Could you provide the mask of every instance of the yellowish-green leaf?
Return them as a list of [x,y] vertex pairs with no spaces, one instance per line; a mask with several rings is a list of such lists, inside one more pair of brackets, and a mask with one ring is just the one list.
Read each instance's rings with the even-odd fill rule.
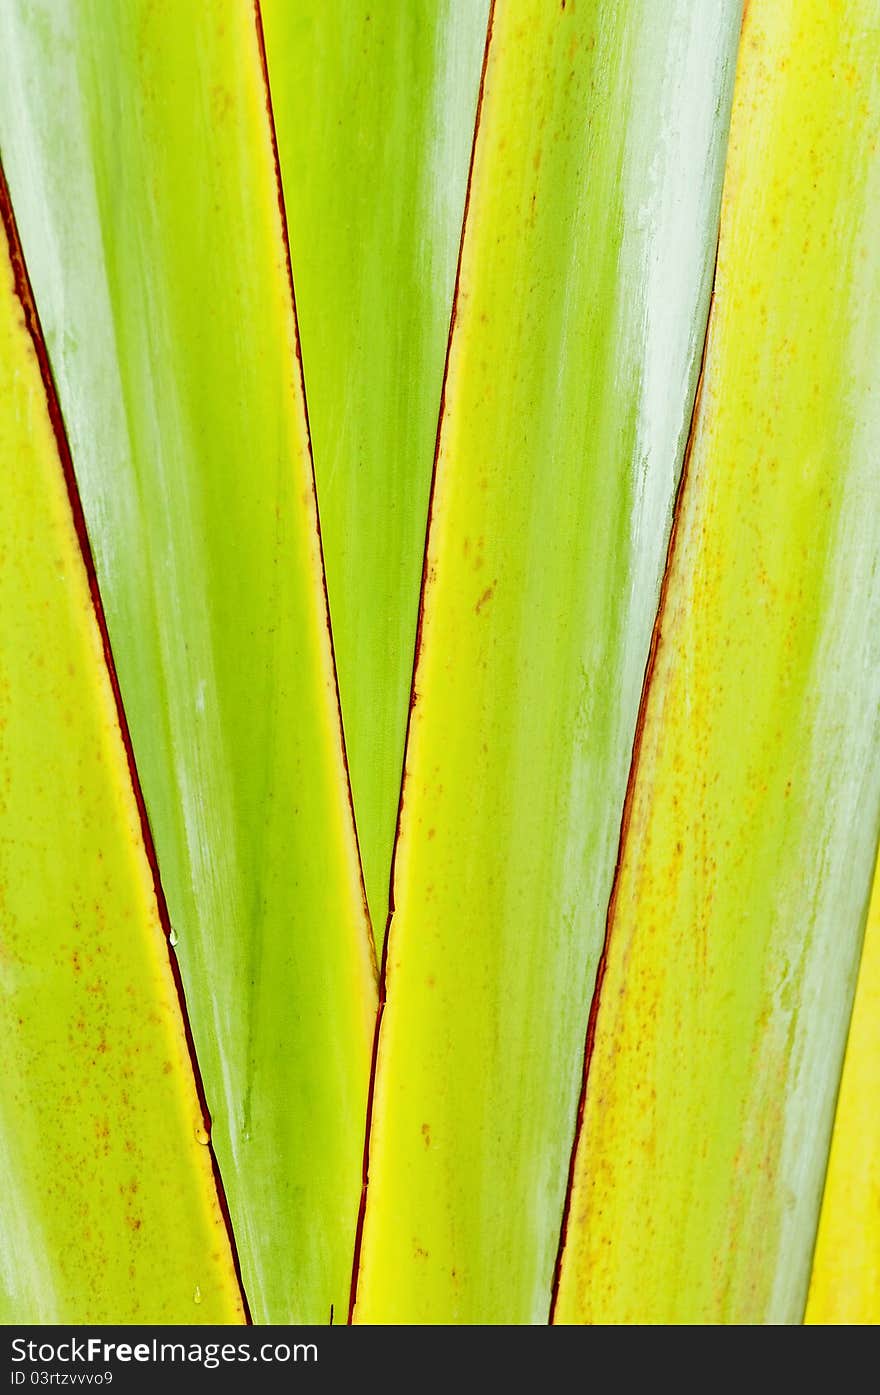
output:
[[11,0],[0,8],[0,139],[66,421],[157,851],[247,1291],[257,1320],[325,1321],[347,1302],[360,1185],[375,989],[344,767],[321,572],[313,488],[267,102],[254,9],[249,3],[181,5],[177,0]]
[[369,901],[378,941],[384,935],[411,679],[430,478],[489,0],[261,0],[266,46],[291,242],[336,658],[357,823]]
[[542,0],[497,0],[493,12],[448,372],[429,545],[424,617],[395,872],[356,1316],[361,1321],[546,1321],[577,1105],[586,1016],[602,936],[639,698],[705,327],[740,5],[678,0],[622,6],[609,0],[550,6]]
[[838,1100],[805,1319],[808,1324],[880,1324],[880,1118],[878,1082],[880,1067],[880,877],[876,871]]
[[0,1316],[3,1322],[234,1322],[242,1318],[242,1303],[216,1190],[182,1021],[114,699],[63,469],[36,347],[37,332],[16,247],[0,230],[0,893],[0,1027],[3,1045],[0,1121]]
[[750,0],[742,39],[725,187],[717,281],[698,418],[661,618],[609,931],[557,1307],[560,1320],[599,1322],[799,1322],[803,1314],[835,1100],[876,844],[880,798],[880,396],[877,384],[880,326],[880,32],[874,0]]

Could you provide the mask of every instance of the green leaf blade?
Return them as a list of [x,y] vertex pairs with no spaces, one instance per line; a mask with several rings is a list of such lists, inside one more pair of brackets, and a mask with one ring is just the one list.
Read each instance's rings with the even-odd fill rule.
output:
[[357,825],[368,896],[379,951],[384,934],[410,690],[431,471],[489,0],[411,0],[405,4],[372,4],[364,0],[262,0],[261,7],[290,238],[335,650]]
[[588,1005],[602,939],[637,710],[708,310],[739,7],[577,5],[566,8],[499,0],[494,12],[468,211],[429,542],[422,650],[417,670],[388,947],[387,1000],[380,1039],[356,1317],[360,1321],[546,1322],[574,1124]]
[[68,0],[63,5],[5,7],[0,135],[71,441],[129,722],[167,895],[196,1046],[249,1297],[256,1320],[325,1321],[346,1303],[359,1195],[375,986],[344,768],[322,580],[311,471],[264,82],[253,12],[248,6],[191,8],[169,2],[111,7],[89,0]]
[[214,1179],[185,1033],[99,628],[67,488],[63,435],[50,385],[43,380],[31,304],[0,173],[5,233],[0,229],[0,648],[0,1025],[5,1049],[0,1093],[0,1315],[5,1323],[241,1322],[244,1311]]

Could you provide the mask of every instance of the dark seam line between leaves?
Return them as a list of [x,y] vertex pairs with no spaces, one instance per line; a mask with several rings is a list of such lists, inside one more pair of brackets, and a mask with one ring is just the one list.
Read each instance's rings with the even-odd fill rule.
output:
[[293,274],[289,232],[266,51],[260,0],[253,0],[255,25],[263,77],[275,175],[277,200],[281,223],[289,292],[293,316],[294,344],[303,404],[311,479],[311,487],[315,510],[315,524],[319,551],[326,631],[330,647],[339,734],[344,768],[351,825],[356,845],[360,890],[374,979],[378,978],[376,947],[368,901],[353,795],[332,626],[314,458]]
[[424,619],[429,567],[429,549],[434,507],[442,429],[444,420],[450,355],[457,315],[462,262],[471,198],[473,175],[495,11],[495,0],[490,0],[483,57],[475,111],[474,128],[470,157],[440,399],[429,495],[410,694],[401,775],[401,780],[390,870],[389,905],[379,976],[379,998],[375,1026],[367,1105],[361,1193],[355,1240],[348,1317],[348,1325],[352,1324],[357,1299],[361,1254],[368,1193],[370,1152],[376,1079],[381,1031],[386,999],[388,954],[395,908],[394,889],[397,856],[400,842],[407,776],[407,759],[413,715],[417,697],[417,671],[422,648]]

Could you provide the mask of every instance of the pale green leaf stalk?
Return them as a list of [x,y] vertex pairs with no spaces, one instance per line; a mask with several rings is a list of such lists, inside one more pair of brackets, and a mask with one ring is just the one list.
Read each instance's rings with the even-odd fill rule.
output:
[[498,0],[494,8],[466,223],[429,540],[424,616],[395,871],[356,1318],[360,1321],[546,1322],[581,1075],[585,1025],[603,933],[640,694],[703,342],[716,245],[717,215],[741,5],[661,0],[635,5]]
[[380,948],[387,917],[390,865],[401,779],[431,471],[489,0],[262,0],[261,6],[290,237],[334,640],[354,801],[370,909]]
[[725,183],[717,277],[701,395],[658,633],[598,1006],[556,1316],[563,1321],[607,1323],[800,1323],[804,1314],[833,1117],[874,864],[880,815],[880,400],[880,27],[874,0],[750,0],[742,38]]
[[11,0],[0,8],[0,142],[67,423],[134,746],[154,835],[247,1291],[256,1320],[323,1322],[346,1305],[360,1184],[375,985],[344,767],[322,580],[314,495],[265,85],[253,7],[246,3],[206,5],[167,0]]
[[244,1310],[217,1193],[182,1019],[109,675],[62,463],[65,443],[38,357],[39,335],[0,175],[4,222],[0,229],[0,1035],[3,1045],[0,1102],[0,1319],[4,1323],[230,1323],[242,1320]]

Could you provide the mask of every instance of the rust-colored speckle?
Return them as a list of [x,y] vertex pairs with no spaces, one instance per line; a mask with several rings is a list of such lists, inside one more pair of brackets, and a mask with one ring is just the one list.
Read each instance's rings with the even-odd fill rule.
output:
[[495,588],[494,581],[490,586],[486,588],[475,605],[475,613],[479,615],[482,609],[493,597]]

